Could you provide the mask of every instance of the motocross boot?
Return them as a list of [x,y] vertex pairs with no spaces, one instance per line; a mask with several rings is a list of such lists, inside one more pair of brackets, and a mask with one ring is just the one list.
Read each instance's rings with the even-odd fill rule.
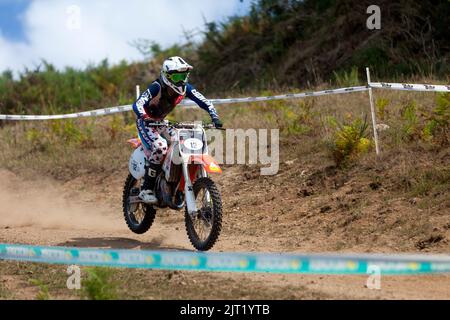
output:
[[142,191],[140,192],[139,197],[144,203],[149,204],[156,204],[158,201],[154,191],[157,177],[161,170],[161,164],[156,164],[151,163],[146,166],[146,173],[144,177],[144,182],[142,187]]

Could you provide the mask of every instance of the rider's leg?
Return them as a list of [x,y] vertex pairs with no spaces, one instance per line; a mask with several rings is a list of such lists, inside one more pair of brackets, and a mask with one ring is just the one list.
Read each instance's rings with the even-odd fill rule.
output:
[[161,170],[161,165],[159,164],[151,163],[147,163],[145,168],[146,172],[144,179],[143,189],[145,190],[149,190],[153,192],[155,189],[156,179],[158,176]]
[[159,131],[161,135],[162,136],[165,138],[169,145],[171,143],[172,139],[176,134],[176,131],[171,127],[162,127],[160,131]]
[[143,122],[143,121],[138,120],[138,127],[139,135],[143,144],[146,157],[146,173],[142,190],[139,196],[141,199],[148,203],[153,203],[158,202],[154,193],[156,179],[161,170],[161,163],[167,151],[167,143],[156,128],[147,128]]

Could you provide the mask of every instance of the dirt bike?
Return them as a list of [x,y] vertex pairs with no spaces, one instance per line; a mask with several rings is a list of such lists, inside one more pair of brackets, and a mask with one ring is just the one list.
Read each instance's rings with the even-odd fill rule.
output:
[[168,151],[162,165],[162,170],[156,179],[155,194],[158,202],[154,204],[146,204],[138,197],[143,186],[146,172],[148,165],[144,152],[144,147],[138,138],[127,141],[135,148],[129,160],[129,174],[126,180],[123,192],[123,210],[126,223],[131,231],[138,234],[142,234],[148,231],[154,221],[156,213],[156,208],[169,208],[179,211],[185,208],[185,226],[190,241],[197,250],[204,251],[211,249],[219,237],[222,226],[222,210],[221,195],[214,181],[209,177],[209,173],[222,173],[220,166],[208,153],[207,139],[205,129],[214,129],[214,125],[206,125],[195,123],[168,123],[148,122],[147,126],[166,126],[171,127],[173,133],[169,143]]

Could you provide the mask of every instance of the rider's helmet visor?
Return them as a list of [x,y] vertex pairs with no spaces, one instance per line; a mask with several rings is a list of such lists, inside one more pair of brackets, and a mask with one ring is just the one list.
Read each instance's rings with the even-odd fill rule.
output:
[[189,72],[178,72],[174,73],[171,73],[167,74],[167,77],[173,84],[178,85],[182,85],[186,84],[189,74]]

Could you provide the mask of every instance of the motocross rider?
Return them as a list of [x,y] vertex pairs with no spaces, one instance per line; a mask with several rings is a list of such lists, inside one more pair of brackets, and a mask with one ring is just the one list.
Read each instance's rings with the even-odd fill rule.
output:
[[133,109],[137,116],[136,123],[140,139],[144,147],[145,154],[147,159],[146,173],[142,190],[138,196],[146,203],[153,203],[157,201],[154,191],[156,179],[161,170],[163,160],[168,150],[167,138],[169,140],[172,133],[167,126],[159,126],[155,127],[147,126],[150,120],[157,122],[163,121],[166,116],[186,97],[193,101],[201,108],[208,112],[216,128],[222,128],[222,123],[212,103],[208,100],[190,84],[188,82],[189,75],[193,67],[179,57],[171,57],[164,61],[159,77],[144,91],[133,105]]

